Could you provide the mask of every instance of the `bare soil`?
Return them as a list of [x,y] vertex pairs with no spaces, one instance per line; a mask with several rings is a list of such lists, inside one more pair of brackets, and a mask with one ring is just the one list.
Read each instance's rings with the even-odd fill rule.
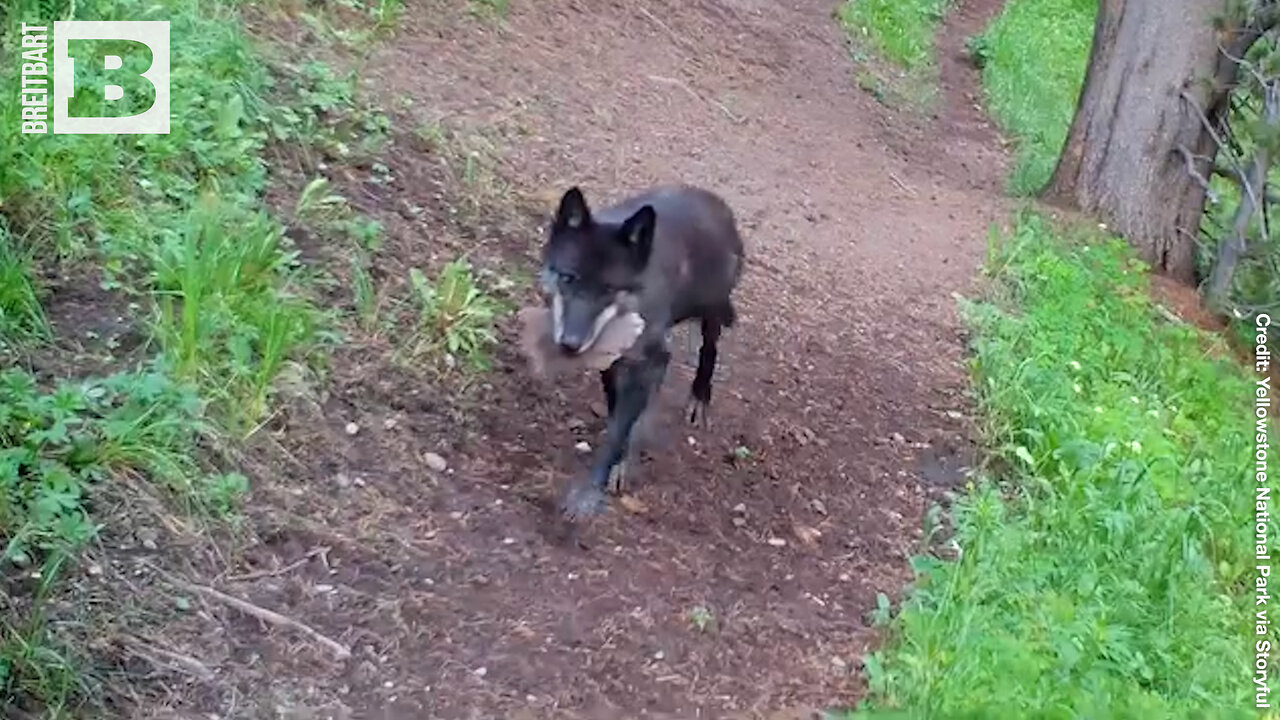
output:
[[[963,341],[953,294],[972,292],[989,228],[1003,216],[1006,159],[1001,140],[978,107],[978,84],[962,46],[998,10],[999,0],[962,0],[940,34],[942,101],[934,117],[884,108],[858,88],[833,1],[688,0],[516,2],[500,25],[431,3],[411,3],[395,34],[362,69],[369,93],[396,113],[397,136],[381,159],[394,181],[373,183],[368,166],[331,171],[346,196],[387,226],[387,245],[374,261],[373,278],[399,293],[410,267],[434,268],[464,248],[481,263],[534,276],[543,223],[563,190],[576,183],[598,204],[659,181],[703,184],[726,196],[743,225],[749,260],[737,302],[739,321],[722,342],[709,432],[688,428],[681,416],[697,345],[680,346],[653,429],[651,452],[629,495],[582,531],[585,549],[568,542],[552,509],[567,483],[587,469],[588,457],[574,448],[601,438],[599,381],[591,372],[554,387],[531,381],[515,348],[518,327],[505,318],[494,370],[470,384],[390,361],[395,334],[365,332],[337,351],[325,388],[261,430],[245,459],[254,476],[246,548],[227,557],[145,551],[107,563],[106,575],[130,578],[142,613],[167,627],[160,650],[120,641],[121,669],[154,674],[156,691],[131,716],[250,718],[797,718],[859,701],[866,689],[860,660],[880,640],[868,617],[880,592],[896,599],[910,578],[909,557],[926,549],[924,515],[972,461]],[[434,147],[412,130],[444,122],[495,138],[508,191],[459,190]],[[152,563],[304,624],[352,651],[346,659],[297,629],[265,621],[192,589],[174,589]],[[346,251],[297,236],[307,259],[341,274]],[[277,169],[280,205],[285,207],[308,177],[283,160]],[[425,454],[443,457],[447,470],[432,470]]]

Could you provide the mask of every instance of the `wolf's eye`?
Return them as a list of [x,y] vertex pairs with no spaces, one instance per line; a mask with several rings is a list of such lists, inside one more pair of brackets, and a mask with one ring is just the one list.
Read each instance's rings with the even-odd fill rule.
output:
[[560,283],[567,285],[571,285],[577,280],[576,276],[571,273],[564,272],[560,272],[558,275]]

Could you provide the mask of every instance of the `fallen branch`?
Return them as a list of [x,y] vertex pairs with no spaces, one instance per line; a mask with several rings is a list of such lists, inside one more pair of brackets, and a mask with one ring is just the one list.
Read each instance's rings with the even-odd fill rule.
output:
[[294,629],[308,636],[320,644],[326,646],[340,659],[348,659],[351,655],[351,649],[331,639],[312,628],[296,620],[224,593],[210,587],[189,582],[152,565],[150,567],[175,586],[219,602],[270,624]]
[[[189,656],[155,646],[133,635],[121,635],[121,639],[134,653],[156,665],[171,664],[193,676],[205,682],[212,682],[216,677],[213,671],[201,661]],[[161,664],[160,658],[170,662]]]

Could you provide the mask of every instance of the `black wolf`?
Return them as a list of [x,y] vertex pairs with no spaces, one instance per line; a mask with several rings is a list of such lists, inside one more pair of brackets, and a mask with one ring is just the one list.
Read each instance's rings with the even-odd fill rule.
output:
[[619,312],[638,311],[645,321],[643,333],[629,352],[600,374],[608,409],[606,440],[595,456],[589,478],[573,485],[561,504],[561,513],[571,521],[594,513],[604,505],[606,488],[620,490],[625,477],[633,427],[661,386],[671,357],[667,344],[670,330],[678,324],[697,319],[701,326],[701,348],[688,411],[689,422],[706,428],[719,336],[737,320],[731,297],[743,271],[744,247],[732,211],[721,197],[707,190],[687,185],[660,186],[603,209],[591,210],[578,186],[569,189],[562,197],[543,249],[542,289],[550,298],[554,338],[563,353],[576,354],[589,349],[606,323]]

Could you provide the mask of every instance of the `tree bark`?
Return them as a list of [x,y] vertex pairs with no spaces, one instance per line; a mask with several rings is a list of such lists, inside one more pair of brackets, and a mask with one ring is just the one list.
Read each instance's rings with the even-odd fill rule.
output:
[[[1205,206],[1206,190],[1196,176],[1209,176],[1218,147],[1205,122],[1217,126],[1225,109],[1229,82],[1221,82],[1219,35],[1212,22],[1226,10],[1225,0],[1100,0],[1087,73],[1064,148],[1043,198],[1095,215],[1127,239],[1147,264],[1176,280],[1193,286],[1196,281],[1196,240]],[[1191,152],[1198,166],[1190,173],[1183,148]]]

